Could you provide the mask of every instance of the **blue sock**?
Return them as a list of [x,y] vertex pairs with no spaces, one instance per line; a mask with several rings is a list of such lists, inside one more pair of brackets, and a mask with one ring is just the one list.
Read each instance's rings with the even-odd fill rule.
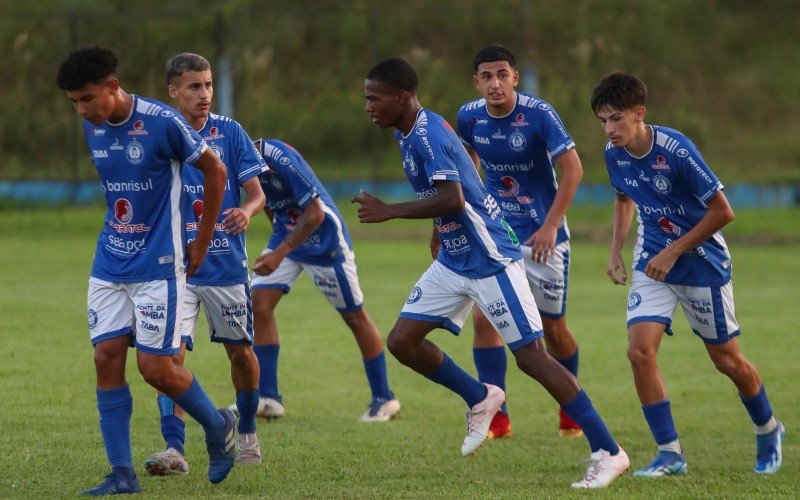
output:
[[766,424],[773,415],[773,412],[766,393],[764,385],[762,383],[759,393],[750,398],[744,398],[740,393],[740,398],[748,412],[753,423],[758,426]]
[[557,359],[558,362],[563,366],[576,378],[578,377],[579,355],[578,348],[572,356],[564,359]]
[[215,407],[200,385],[196,377],[193,377],[193,381],[189,388],[181,395],[172,400],[187,412],[191,416],[203,427],[207,434],[221,432],[225,427],[225,420]]
[[[488,383],[499,387],[504,390],[506,386],[505,379],[507,368],[507,357],[504,345],[499,347],[479,348],[473,348],[473,357],[478,376],[478,380],[483,383]],[[505,401],[501,407],[500,412],[508,414]]]
[[236,405],[239,412],[239,417],[237,429],[240,434],[248,434],[256,432],[256,423],[255,418],[259,400],[259,394],[257,390],[245,390],[237,391],[236,396]]
[[462,369],[445,354],[443,364],[432,373],[428,378],[437,383],[444,386],[462,397],[469,408],[486,398],[488,390],[485,385],[476,380],[470,375]]
[[129,387],[127,384],[119,388],[108,390],[96,389],[99,423],[108,459],[112,466],[133,469],[130,433],[130,421],[133,409],[133,402]]
[[253,349],[259,362],[260,370],[259,386],[258,391],[261,397],[268,397],[276,400],[282,403],[282,398],[278,390],[278,361],[280,346],[279,344],[270,344],[266,345],[255,345]]
[[185,438],[185,422],[174,415],[174,402],[167,396],[162,394],[158,396],[157,400],[161,417],[161,433],[166,443],[167,448],[173,448],[183,455],[185,454],[184,446]]
[[601,449],[608,451],[612,456],[618,453],[619,447],[611,435],[602,419],[593,406],[591,401],[585,392],[582,389],[571,402],[562,407],[569,416],[578,423],[589,441],[591,451],[595,452]]
[[363,360],[365,370],[373,399],[380,398],[387,400],[393,399],[394,395],[389,386],[384,351],[370,360]]
[[669,398],[663,401],[648,405],[642,405],[642,409],[646,420],[657,444],[662,445],[678,440],[678,435],[671,412]]

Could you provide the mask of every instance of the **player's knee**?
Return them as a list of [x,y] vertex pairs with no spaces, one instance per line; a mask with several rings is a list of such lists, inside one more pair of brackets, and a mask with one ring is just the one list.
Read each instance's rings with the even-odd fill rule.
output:
[[627,356],[631,365],[635,367],[648,365],[656,361],[656,350],[648,347],[632,345],[627,348]]
[[248,366],[257,360],[252,350],[249,346],[242,345],[227,349],[228,358],[232,366],[239,367]]
[[140,373],[146,382],[153,387],[160,389],[167,386],[172,378],[172,370],[166,370],[161,364],[149,363],[139,363],[138,366]]
[[720,372],[729,377],[734,377],[744,370],[746,370],[747,365],[740,356],[732,355],[726,355],[722,356],[716,356],[712,358],[715,368]]
[[407,356],[412,346],[409,337],[406,335],[395,326],[390,332],[387,338],[387,348],[395,358],[401,359]]
[[112,352],[97,346],[94,352],[94,361],[97,371],[109,371],[124,365],[125,356],[120,356],[117,352]]

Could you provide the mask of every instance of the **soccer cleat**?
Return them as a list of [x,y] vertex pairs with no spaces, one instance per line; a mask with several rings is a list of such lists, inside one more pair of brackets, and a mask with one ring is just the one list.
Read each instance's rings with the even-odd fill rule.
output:
[[183,455],[172,447],[166,450],[155,454],[149,457],[145,461],[145,468],[150,475],[159,476],[164,476],[172,474],[188,474],[189,470],[189,466]]
[[488,432],[487,439],[498,439],[511,437],[512,433],[509,415],[498,410],[492,419]]
[[141,489],[140,485],[135,475],[132,471],[128,478],[124,475],[112,470],[112,472],[106,475],[104,481],[99,485],[94,488],[80,492],[80,495],[96,496],[120,494],[132,494],[139,493]]
[[644,477],[651,478],[678,475],[685,475],[688,471],[688,466],[685,459],[682,454],[674,452],[664,451],[660,451],[652,462],[646,467],[637,471],[632,474],[636,477]]
[[773,474],[779,472],[782,462],[782,442],[785,436],[786,432],[785,428],[779,420],[775,429],[769,433],[756,436],[757,448],[756,464],[754,469],[756,473],[763,474]]
[[474,453],[477,448],[487,439],[489,428],[493,419],[505,400],[505,392],[500,388],[490,384],[483,384],[488,388],[487,396],[482,400],[466,410],[467,434],[462,443],[461,449],[462,455],[467,456]]
[[360,418],[360,422],[385,422],[390,420],[396,416],[399,412],[401,407],[399,401],[395,398],[388,399],[382,398],[373,398],[373,399],[367,410]]
[[[276,419],[284,416],[285,410],[281,401],[267,397],[259,397],[258,407],[255,415],[269,420],[272,419]],[[232,411],[238,418],[239,412],[235,403],[228,406],[228,410]]]
[[608,451],[601,449],[591,454],[587,470],[582,480],[571,484],[572,488],[587,489],[603,488],[606,487],[616,478],[622,475],[629,467],[629,458],[623,449],[620,446],[617,455],[611,455]]
[[582,437],[584,434],[580,427],[566,412],[563,408],[559,408],[559,437]]
[[247,434],[240,434],[237,441],[236,447],[238,451],[238,455],[236,461],[239,463],[261,463],[262,459],[258,437],[255,433],[251,433]]
[[214,484],[222,482],[227,476],[234,465],[235,457],[235,440],[236,418],[233,412],[227,409],[220,409],[219,412],[225,420],[226,427],[222,432],[212,436],[206,433],[206,445],[209,456],[209,464],[208,473],[209,481]]

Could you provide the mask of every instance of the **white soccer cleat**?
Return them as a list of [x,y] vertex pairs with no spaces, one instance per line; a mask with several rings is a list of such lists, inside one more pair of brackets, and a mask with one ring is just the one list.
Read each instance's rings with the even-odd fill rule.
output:
[[505,392],[500,388],[490,384],[484,384],[488,390],[487,396],[481,401],[470,408],[466,412],[467,434],[463,441],[461,448],[462,455],[467,456],[474,453],[477,448],[487,439],[490,425],[494,416],[499,410],[505,400]]
[[188,474],[189,470],[189,465],[182,454],[173,448],[169,448],[166,450],[155,454],[149,457],[145,461],[145,468],[150,475],[160,476],[164,476],[172,474]]
[[372,401],[366,412],[360,417],[360,422],[385,422],[390,420],[396,416],[400,410],[401,407],[399,401],[395,398],[390,399],[376,398],[372,400]]
[[587,489],[603,488],[606,487],[616,478],[620,476],[628,469],[630,464],[629,459],[625,451],[620,446],[618,453],[612,456],[608,451],[601,449],[591,454],[587,470],[582,480],[571,484],[572,488]]
[[248,434],[239,434],[236,447],[238,451],[237,462],[246,464],[255,463],[261,463],[262,459],[258,437],[255,433]]
[[[267,419],[276,419],[284,416],[285,410],[282,403],[272,398],[264,397],[259,397],[258,407],[255,416]],[[238,409],[235,403],[228,406],[228,409],[234,412],[238,418],[239,414]]]

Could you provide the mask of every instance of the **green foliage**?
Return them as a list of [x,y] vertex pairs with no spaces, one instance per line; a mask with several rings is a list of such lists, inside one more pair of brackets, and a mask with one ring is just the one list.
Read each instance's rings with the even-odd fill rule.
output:
[[138,2],[45,0],[24,4],[0,0],[0,107],[0,178],[91,178],[95,175],[88,159],[77,119],[53,81],[58,64],[73,46],[89,43],[110,44],[121,53],[120,79],[127,90],[169,101],[164,80],[164,62],[176,52],[191,51],[207,55],[215,64],[225,55],[233,64],[235,116],[253,136],[280,137],[297,146],[325,178],[400,178],[391,138],[370,125],[363,112],[363,74],[379,59],[391,56],[406,57],[421,75],[420,101],[452,121],[461,103],[479,96],[471,83],[471,61],[475,51],[487,42],[502,42],[517,52],[521,70],[535,69],[539,82],[538,94],[554,105],[575,138],[586,168],[586,182],[605,181],[601,153],[604,140],[587,103],[591,90],[601,75],[620,68],[641,75],[650,86],[649,121],[682,130],[700,146],[708,162],[726,182],[800,182],[800,124],[792,113],[800,104],[800,65],[795,64],[800,32],[796,29],[795,2],[788,0],[749,2],[735,0],[654,2],[631,0],[498,0],[490,5],[476,0],[405,1],[401,3],[385,0],[338,2],[331,0],[258,1],[144,0]]

